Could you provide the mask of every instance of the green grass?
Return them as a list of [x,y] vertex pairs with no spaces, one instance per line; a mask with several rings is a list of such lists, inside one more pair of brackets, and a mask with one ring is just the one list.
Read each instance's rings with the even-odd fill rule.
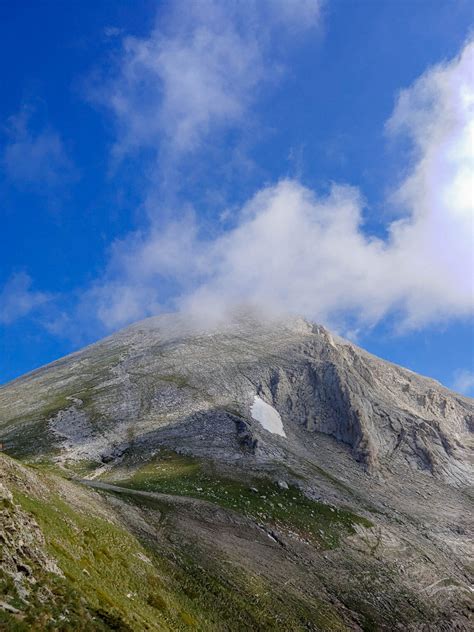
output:
[[[50,554],[56,559],[66,578],[69,591],[78,598],[70,599],[73,603],[72,614],[84,617],[83,609],[96,618],[100,629],[101,621],[106,621],[105,629],[122,629],[126,630],[147,629],[156,630],[168,628],[174,617],[167,616],[167,609],[157,614],[156,608],[149,604],[150,587],[160,583],[160,576],[153,565],[145,561],[141,556],[146,556],[146,552],[137,540],[124,529],[102,519],[76,511],[58,497],[53,497],[47,502],[16,493],[14,500],[35,517],[45,536]],[[161,598],[172,607],[173,603],[164,590]],[[77,609],[77,603],[83,603],[82,609]],[[54,580],[57,585],[61,584],[61,580]]]
[[[35,468],[41,484],[41,497],[34,497],[14,489],[14,500],[37,521],[45,538],[47,550],[64,573],[64,577],[49,573],[36,565],[32,572],[37,581],[26,601],[21,599],[8,575],[0,575],[0,596],[22,613],[17,616],[0,609],[0,629],[21,632],[55,630],[75,632],[114,630],[124,632],[154,630],[217,632],[239,630],[272,631],[309,629],[329,631],[344,631],[345,626],[330,604],[326,604],[314,598],[302,597],[279,586],[273,587],[259,577],[231,567],[216,555],[211,558],[186,540],[173,545],[166,539],[159,544],[151,536],[135,535],[121,524],[115,524],[94,515],[92,511],[82,511],[66,502],[51,486],[47,492],[44,484],[52,480],[49,472]],[[126,501],[145,511],[151,524],[160,519],[160,501],[131,495]],[[190,476],[195,464],[174,462],[176,470],[181,471],[183,465]],[[72,482],[69,492],[75,493]]]
[[373,525],[370,521],[347,510],[334,507],[309,499],[297,488],[282,489],[275,483],[266,479],[258,478],[244,481],[218,474],[211,464],[189,457],[163,451],[155,460],[146,464],[130,476],[113,482],[120,486],[143,491],[153,491],[202,499],[243,514],[257,521],[286,531],[290,530],[324,548],[333,548],[338,546],[341,537],[355,532],[355,524],[369,528]]
[[[333,606],[318,599],[290,591],[283,585],[272,585],[262,577],[244,570],[245,566],[240,567],[229,566],[227,558],[222,558],[216,549],[211,557],[188,539],[178,541],[173,545],[168,541],[160,545],[152,538],[147,545],[154,549],[161,567],[166,568],[169,581],[174,587],[176,599],[181,603],[180,622],[203,632],[251,630],[257,632],[278,632],[285,630],[303,631],[307,629],[324,632],[344,632],[347,627]],[[118,498],[147,512],[158,510],[161,516],[173,513],[174,508],[159,498],[137,495],[131,489],[129,493],[119,493]],[[159,609],[164,605],[161,595],[152,593],[147,601]],[[116,494],[109,490],[103,494]]]
[[220,568],[216,562],[210,564],[208,560],[199,559],[193,547],[182,550],[175,572],[175,577],[183,592],[195,606],[193,614],[206,612],[204,630],[244,630],[281,632],[281,630],[320,630],[326,632],[341,632],[347,629],[337,613],[327,604],[315,599],[297,597],[294,593],[271,586],[259,576],[247,574],[242,571],[222,572],[226,565],[221,563]]
[[[10,632],[38,632],[60,630],[70,632],[86,632],[90,630],[106,631],[111,629],[100,616],[102,611],[86,607],[79,593],[70,587],[67,580],[41,571],[41,569],[36,569],[35,578],[38,582],[32,585],[31,590],[26,603],[20,598],[11,578],[0,568],[0,598],[19,610],[20,614],[13,614],[0,608],[0,629]],[[130,628],[123,625],[114,629],[124,632],[131,632]],[[49,597],[45,601],[44,593]]]
[[7,445],[12,443],[12,447],[8,449],[8,453],[15,457],[20,459],[30,457],[40,452],[44,455],[48,455],[52,456],[57,452],[54,448],[54,438],[48,427],[49,419],[61,410],[70,406],[71,402],[67,400],[66,394],[60,393],[49,399],[47,404],[42,405],[36,410],[26,415],[19,415],[8,420],[1,429],[2,435],[15,431],[15,426],[19,427],[17,431],[21,434],[21,440],[15,438],[7,441]]
[[68,478],[84,477],[92,473],[102,464],[96,460],[88,459],[82,459],[77,461],[69,460],[64,461],[64,469],[62,469],[61,473],[64,477],[65,474]]
[[188,379],[184,376],[180,374],[169,374],[165,375],[160,375],[156,376],[157,380],[170,383],[176,386],[180,389],[185,388],[190,386]]
[[104,424],[110,421],[96,410],[94,403],[100,391],[96,387],[109,379],[114,366],[120,362],[121,354],[116,350],[108,351],[104,349],[100,359],[96,358],[91,363],[84,374],[73,374],[72,383],[60,390],[56,389],[53,381],[51,389],[43,386],[42,394],[47,398],[43,403],[39,397],[37,407],[33,410],[26,413],[14,414],[0,422],[0,441],[4,441],[8,445],[7,453],[17,459],[30,459],[39,453],[46,457],[51,457],[60,452],[55,448],[56,438],[48,427],[49,422],[59,411],[69,409],[73,404],[73,398],[81,399],[82,403],[79,407],[87,412],[91,421]]

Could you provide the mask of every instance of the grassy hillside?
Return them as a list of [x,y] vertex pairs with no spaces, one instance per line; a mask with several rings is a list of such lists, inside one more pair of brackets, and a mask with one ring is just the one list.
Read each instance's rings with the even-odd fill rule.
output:
[[[99,494],[47,472],[21,465],[3,455],[0,462],[4,487],[1,515],[6,534],[2,561],[0,622],[5,630],[235,630],[239,629],[268,630],[292,629],[343,630],[348,628],[331,606],[320,600],[288,593],[286,599],[263,578],[258,578],[242,569],[227,569],[220,559],[210,560],[184,540],[167,546],[154,535],[152,526],[171,510],[160,502],[132,495],[121,500],[121,511],[147,513],[148,527],[140,527],[138,517],[135,532],[122,522],[121,514]],[[37,533],[37,538],[24,546],[28,530]],[[231,489],[229,481],[223,495]],[[179,457],[172,467],[178,467]]]
[[161,450],[158,456],[123,478],[114,471],[114,481],[118,485],[132,489],[192,497],[209,501],[223,507],[243,514],[255,520],[284,531],[289,530],[310,541],[318,547],[331,548],[338,546],[341,536],[354,534],[356,524],[369,528],[373,524],[368,520],[349,511],[311,500],[295,487],[281,487],[276,483],[261,477],[243,479],[221,475],[211,463],[165,450]]

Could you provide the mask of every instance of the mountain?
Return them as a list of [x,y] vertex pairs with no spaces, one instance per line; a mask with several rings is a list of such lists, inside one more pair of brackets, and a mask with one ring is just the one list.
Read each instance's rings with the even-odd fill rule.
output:
[[6,629],[61,629],[190,630],[472,630],[472,433],[474,429],[474,403],[435,382],[377,358],[323,328],[301,319],[264,321],[245,314],[217,330],[205,331],[184,315],[166,315],[141,322],[0,388],[0,435],[5,449],[0,461],[5,522],[1,615]]

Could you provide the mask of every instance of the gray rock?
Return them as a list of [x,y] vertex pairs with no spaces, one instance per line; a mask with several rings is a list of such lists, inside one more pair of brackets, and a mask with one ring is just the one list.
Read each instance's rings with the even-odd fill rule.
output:
[[[241,478],[257,499],[280,506],[270,491],[262,495],[256,480],[262,477],[278,482],[280,489],[295,481],[305,495],[324,504],[323,515],[335,520],[342,506],[370,519],[373,528],[357,527],[339,548],[321,553],[297,534],[262,527],[263,546],[242,553],[241,534],[247,533],[246,547],[253,547],[255,524],[243,526],[235,516],[190,501],[176,513],[190,539],[197,531],[213,555],[216,542],[240,565],[257,574],[264,569],[284,591],[287,580],[301,580],[304,590],[320,581],[340,602],[340,612],[384,612],[387,622],[394,607],[404,630],[470,630],[468,601],[471,597],[473,549],[471,540],[473,507],[468,488],[473,482],[472,435],[474,428],[474,401],[450,391],[436,382],[377,358],[319,326],[300,319],[264,323],[245,316],[218,331],[204,331],[184,316],[170,315],[144,321],[0,388],[0,439],[11,455],[28,459],[49,458],[67,466],[73,461],[92,460],[92,476],[107,471],[111,481],[120,468],[130,471],[151,460],[163,448],[211,461],[219,472]],[[286,437],[270,433],[251,417],[251,407],[256,394],[280,413]],[[436,617],[425,627],[410,624],[412,613]],[[149,530],[146,513],[140,517],[139,533]],[[132,520],[129,504],[121,514],[124,520]],[[348,591],[357,596],[357,604],[347,598]],[[215,528],[216,515],[224,522]],[[360,629],[358,621],[349,629]]]
[[[300,319],[263,323],[246,316],[223,329],[209,332],[197,329],[185,316],[171,315],[145,320],[102,341],[0,388],[0,434],[12,453],[28,453],[37,456],[59,449],[63,460],[116,458],[131,445],[147,452],[163,444],[186,452],[234,462],[244,455],[252,464],[286,459],[290,453],[306,453],[312,436],[325,434],[350,449],[355,459],[371,474],[384,470],[386,465],[417,470],[459,486],[473,481],[469,455],[474,415],[473,401],[451,392],[434,381],[377,358],[320,327]],[[251,418],[250,407],[256,393],[279,412],[288,438],[272,435]]]

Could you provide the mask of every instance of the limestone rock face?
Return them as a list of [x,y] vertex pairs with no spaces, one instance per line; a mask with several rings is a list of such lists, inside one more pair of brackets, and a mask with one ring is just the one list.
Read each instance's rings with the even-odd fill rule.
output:
[[[369,473],[383,472],[385,465],[416,469],[459,486],[470,483],[472,474],[470,454],[474,415],[473,401],[451,392],[434,381],[374,357],[347,341],[332,335],[322,327],[299,319],[263,322],[244,316],[217,331],[206,332],[184,316],[171,315],[149,319],[126,329],[94,345],[28,375],[0,389],[0,433],[12,452],[40,454],[55,452],[58,459],[102,459],[105,463],[119,458],[131,446],[149,449],[164,442],[196,454],[232,461],[240,457],[243,448],[258,461],[284,457],[305,448],[308,435],[325,434],[348,448]],[[285,437],[270,434],[252,419],[251,408],[256,395],[275,408],[283,420]]]
[[[0,439],[8,456],[0,456],[0,517],[7,531],[0,571],[16,584],[16,595],[43,611],[49,594],[42,589],[33,604],[30,577],[36,578],[38,568],[48,564],[48,587],[68,579],[69,558],[61,580],[60,560],[50,558],[44,543],[61,554],[46,529],[44,539],[27,507],[32,496],[41,507],[41,495],[72,512],[81,525],[93,515],[114,524],[123,536],[146,547],[145,577],[153,560],[169,560],[176,604],[207,589],[202,608],[215,607],[215,626],[210,628],[207,609],[200,613],[202,629],[387,630],[472,631],[473,507],[471,491],[474,403],[434,381],[379,359],[317,325],[301,319],[263,322],[247,314],[216,330],[207,331],[184,316],[170,315],[145,320],[0,388]],[[148,629],[182,629],[181,605],[165,615],[181,617],[174,627],[163,627],[148,606],[164,603],[155,595],[143,594],[143,610],[133,610],[139,600],[125,584],[120,616],[150,616]],[[98,621],[94,591],[88,594],[88,581],[103,570],[88,552],[89,539],[77,559],[90,559],[92,567],[80,572],[77,620],[82,620],[84,597],[89,598],[90,621]],[[97,533],[97,550],[114,559],[108,530]],[[0,616],[19,616],[17,600],[0,601]],[[197,590],[184,592],[192,572],[206,568]],[[250,604],[258,604],[245,625],[234,617]],[[193,567],[178,575],[176,565],[193,552]],[[234,586],[239,608],[228,612],[229,586]],[[113,596],[126,564],[107,588]],[[265,614],[277,628],[257,622]],[[221,585],[225,599],[214,598],[217,585]],[[7,490],[16,490],[17,501],[26,503],[23,510]],[[69,601],[60,616],[71,617]],[[268,593],[268,612],[259,605]],[[69,529],[70,517],[57,513]],[[206,583],[212,569],[216,582]]]

